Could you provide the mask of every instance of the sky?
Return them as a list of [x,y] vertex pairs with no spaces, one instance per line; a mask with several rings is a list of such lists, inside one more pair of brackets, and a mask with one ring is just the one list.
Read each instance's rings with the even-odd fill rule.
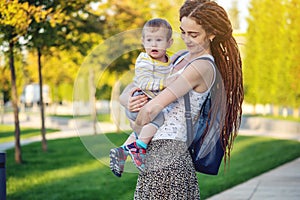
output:
[[[250,0],[237,0],[238,6],[240,13],[240,22],[241,30],[242,32],[246,31],[247,27],[246,17],[247,17],[249,13],[248,14],[248,9],[250,2]],[[227,11],[231,8],[233,0],[216,0],[219,4],[220,5],[224,7]]]

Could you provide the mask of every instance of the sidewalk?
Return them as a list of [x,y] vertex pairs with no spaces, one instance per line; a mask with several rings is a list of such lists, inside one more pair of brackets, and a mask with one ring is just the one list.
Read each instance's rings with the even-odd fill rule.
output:
[[[258,176],[230,189],[207,199],[208,200],[296,200],[300,199],[300,157],[298,159]],[[69,126],[61,126],[61,131],[47,135],[47,139],[51,139],[71,137],[77,137],[83,133],[91,133],[92,130],[90,125],[84,124],[79,125],[74,124],[73,128]],[[291,134],[291,133],[282,134],[271,132],[243,129],[239,131],[241,135],[260,135],[278,138],[295,140],[300,141],[300,133]],[[114,131],[116,127],[112,124],[106,123],[99,123],[98,126],[101,132]],[[14,142],[9,143],[4,143],[0,144],[0,152],[14,147]],[[38,141],[40,141],[40,136],[22,140],[21,145],[23,145]],[[22,125],[34,127],[36,126],[36,119],[28,121],[24,121]]]
[[283,165],[275,169],[265,173],[246,182],[232,188],[214,196],[207,199],[208,200],[300,200],[300,157],[298,159]]
[[[274,169],[249,180],[230,189],[224,191],[207,199],[208,200],[300,200],[300,158],[295,159],[295,160],[278,167]],[[247,130],[240,130],[240,135],[251,135],[271,137],[283,139],[288,139],[300,141],[300,133],[294,134],[289,133],[281,134],[274,132],[270,132]]]
[[[60,129],[60,131],[55,132],[46,134],[47,140],[50,140],[62,138],[79,137],[84,135],[91,134],[94,132],[92,123],[85,120],[75,119],[67,120],[63,118],[57,118],[46,118],[45,122],[47,128]],[[28,118],[25,116],[20,116],[20,126],[25,127],[40,128],[40,116],[31,116]],[[111,123],[105,122],[97,122],[97,133],[99,134],[109,132],[115,132],[117,129],[115,125]],[[40,134],[36,136],[20,140],[21,145],[26,145],[35,142],[40,142],[42,138]],[[0,152],[4,152],[8,149],[14,148],[14,141],[8,142],[0,143]],[[7,115],[4,120],[4,124],[14,125],[13,119],[13,115]]]

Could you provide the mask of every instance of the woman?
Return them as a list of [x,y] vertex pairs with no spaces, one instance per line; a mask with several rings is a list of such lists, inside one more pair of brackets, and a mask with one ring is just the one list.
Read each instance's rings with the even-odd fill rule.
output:
[[[195,119],[200,109],[201,105],[214,84],[217,75],[216,70],[220,73],[225,90],[223,98],[222,93],[218,94],[225,108],[224,121],[221,125],[223,144],[226,150],[225,155],[225,159],[230,156],[230,151],[240,123],[241,115],[241,107],[243,99],[242,69],[240,56],[236,42],[232,36],[232,26],[224,9],[214,2],[199,0],[189,0],[184,3],[180,10],[180,30],[188,51],[186,55],[175,64],[174,70],[178,71],[182,69],[181,75],[157,96],[146,104],[144,97],[130,97],[127,107],[131,110],[139,112],[136,123],[139,127],[150,122],[160,111],[164,110],[165,116],[165,123],[159,128],[147,150],[145,165],[145,170],[139,174],[134,199],[200,199],[200,195],[198,183],[195,171],[186,144],[186,127],[184,113],[185,110],[184,105],[183,95],[189,92],[191,102],[192,118]],[[214,59],[218,69],[215,69],[210,61],[204,60],[194,60],[202,56]]]

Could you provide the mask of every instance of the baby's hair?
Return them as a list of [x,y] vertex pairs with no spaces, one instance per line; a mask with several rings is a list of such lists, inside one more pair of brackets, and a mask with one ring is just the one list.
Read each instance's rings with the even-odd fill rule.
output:
[[142,33],[142,37],[144,37],[144,32],[146,28],[151,28],[151,32],[155,32],[160,28],[165,28],[167,31],[167,38],[168,40],[172,38],[172,28],[170,24],[165,20],[160,18],[156,18],[152,19],[146,22],[143,28]]

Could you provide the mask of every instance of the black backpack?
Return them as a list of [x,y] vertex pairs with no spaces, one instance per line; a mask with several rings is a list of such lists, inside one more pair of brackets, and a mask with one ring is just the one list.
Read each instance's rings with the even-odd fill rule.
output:
[[[188,149],[191,155],[194,165],[196,171],[201,173],[213,175],[217,175],[224,155],[224,150],[222,146],[220,134],[221,112],[219,109],[215,112],[214,116],[210,115],[209,114],[211,110],[212,102],[211,96],[211,92],[209,92],[201,108],[198,119],[194,126],[192,124],[190,102],[189,93],[185,94],[184,98],[186,113],[185,113],[187,128],[187,139]],[[217,71],[216,66],[214,62],[211,58],[207,57],[200,57],[196,59],[208,60],[213,63]]]

